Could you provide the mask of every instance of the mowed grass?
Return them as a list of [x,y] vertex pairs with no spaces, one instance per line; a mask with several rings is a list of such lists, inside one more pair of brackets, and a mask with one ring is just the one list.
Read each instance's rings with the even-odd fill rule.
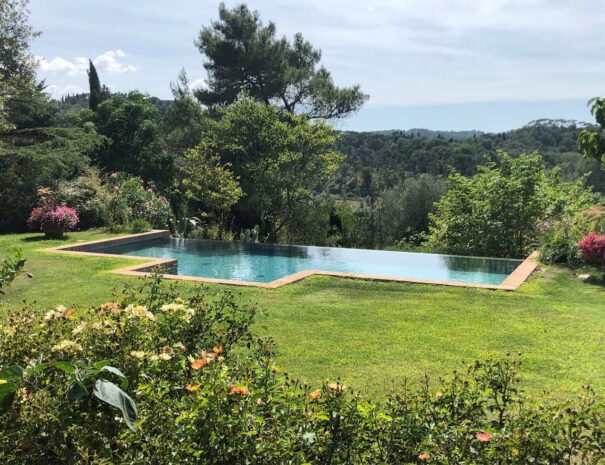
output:
[[[597,283],[582,282],[568,270],[543,266],[517,292],[511,292],[399,283],[383,283],[316,276],[275,290],[230,287],[244,302],[255,301],[262,310],[255,326],[255,333],[275,338],[279,365],[294,376],[314,384],[338,378],[353,388],[371,394],[383,394],[406,377],[417,383],[425,372],[433,378],[450,373],[479,358],[522,352],[524,387],[535,394],[547,390],[552,397],[568,397],[580,392],[581,384],[590,383],[603,395],[605,391],[605,287]],[[35,235],[0,235],[0,256],[19,244],[28,260],[27,269],[35,275],[33,281],[21,276],[6,293],[4,311],[20,306],[23,299],[39,308],[49,308],[59,304],[86,306],[99,304],[111,298],[111,290],[136,279],[111,274],[110,270],[136,262],[132,260],[73,256],[42,252],[42,248],[55,246],[63,242],[41,240]],[[100,232],[73,233],[64,243],[98,239],[109,235]],[[213,291],[221,286],[207,286]],[[192,285],[183,282],[184,290]]]

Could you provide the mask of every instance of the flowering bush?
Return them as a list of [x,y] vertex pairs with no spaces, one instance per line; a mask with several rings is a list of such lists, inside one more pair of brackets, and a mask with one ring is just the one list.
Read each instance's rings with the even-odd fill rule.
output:
[[564,263],[571,266],[578,266],[583,263],[582,250],[577,246],[588,231],[602,231],[605,227],[605,210],[602,206],[595,205],[585,210],[572,214],[567,214],[558,220],[551,223],[545,222],[539,223],[538,228],[540,231],[540,257],[543,262],[548,263]]
[[169,202],[164,196],[160,195],[150,186],[145,186],[142,180],[136,177],[130,177],[114,172],[108,179],[109,198],[107,203],[114,206],[108,209],[108,213],[117,212],[114,216],[110,216],[108,223],[112,229],[120,229],[120,225],[128,227],[133,219],[141,219],[146,221],[154,228],[167,228],[172,215],[172,210]]
[[605,235],[600,235],[595,231],[591,231],[578,243],[578,247],[581,251],[582,257],[586,262],[601,265],[605,265]]
[[[55,464],[103,463],[122,464],[331,464],[422,463],[453,464],[598,464],[605,460],[605,412],[588,386],[577,402],[560,403],[544,399],[527,399],[520,389],[519,362],[513,358],[478,362],[438,383],[413,387],[405,385],[384,400],[362,397],[337,380],[314,388],[291,378],[275,365],[272,341],[255,338],[250,331],[256,308],[239,303],[231,292],[209,293],[202,288],[180,297],[174,284],[167,286],[156,278],[137,288],[131,286],[101,306],[88,309],[60,307],[40,313],[29,307],[0,315],[0,407],[5,407],[0,423],[0,455],[4,463]],[[132,401],[108,402],[114,398],[94,386],[115,382]],[[13,400],[7,404],[5,395],[9,385]]]
[[44,230],[47,234],[51,230],[54,232],[49,235],[56,235],[61,236],[64,231],[74,229],[79,220],[77,213],[74,209],[64,205],[54,206],[46,205],[46,206],[34,208],[31,213],[27,221],[28,225],[31,230]]

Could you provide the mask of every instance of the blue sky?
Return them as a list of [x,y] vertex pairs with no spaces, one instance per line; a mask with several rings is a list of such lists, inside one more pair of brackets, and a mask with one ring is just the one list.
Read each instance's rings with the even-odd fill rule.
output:
[[[247,1],[250,8],[258,10],[265,21],[272,20],[277,24],[278,34],[290,36],[299,31],[323,52],[323,62],[339,85],[360,84],[371,100],[357,115],[337,124],[340,128],[356,130],[404,129],[416,127],[447,130],[475,129],[489,131],[509,130],[539,118],[558,118],[591,120],[586,104],[587,98],[605,95],[605,3],[600,0],[397,0],[358,1],[349,0]],[[115,90],[126,91],[137,88],[162,98],[170,98],[169,84],[184,66],[192,83],[203,86],[205,77],[201,56],[192,43],[199,29],[217,17],[217,2],[202,0],[103,0],[31,0],[31,22],[42,34],[32,45],[32,52],[40,58],[39,76],[44,78],[54,96],[87,90],[86,65],[88,58],[94,59],[102,81]],[[240,3],[227,1],[228,6]]]

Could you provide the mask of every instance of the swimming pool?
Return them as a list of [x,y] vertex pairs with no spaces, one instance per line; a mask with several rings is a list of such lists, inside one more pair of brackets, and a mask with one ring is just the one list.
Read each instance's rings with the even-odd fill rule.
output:
[[405,280],[499,286],[521,264],[521,260],[454,256],[434,254],[307,246],[295,246],[171,238],[163,237],[156,239],[105,246],[101,243],[86,249],[90,252],[178,260],[177,268],[169,272],[179,275],[230,281],[257,283],[270,283],[307,270],[315,270],[320,272],[400,279]]

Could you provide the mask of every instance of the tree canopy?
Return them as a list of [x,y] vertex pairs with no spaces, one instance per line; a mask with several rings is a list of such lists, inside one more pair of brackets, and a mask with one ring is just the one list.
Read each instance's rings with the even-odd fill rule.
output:
[[132,91],[126,95],[116,94],[99,104],[96,112],[85,113],[84,117],[94,124],[98,132],[111,141],[95,154],[94,161],[101,167],[110,172],[122,171],[165,186],[169,184],[172,178],[172,170],[173,162],[172,158],[162,150],[158,130],[160,116],[157,107],[151,102],[149,97],[137,91]]
[[29,25],[28,0],[0,0],[0,132],[12,129],[30,128],[50,125],[51,120],[55,111],[55,106],[44,92],[44,84],[36,81],[36,60],[30,53],[29,49],[31,41],[40,34]]
[[605,154],[605,98],[594,98],[589,101],[592,115],[596,118],[597,128],[588,128],[582,131],[579,140],[579,144],[580,148],[587,157],[594,159],[603,164],[603,157]]
[[217,154],[223,164],[230,164],[243,189],[245,195],[235,208],[236,215],[243,225],[251,227],[259,223],[263,234],[273,239],[279,231],[290,223],[296,206],[310,199],[316,190],[322,190],[328,180],[332,179],[343,159],[343,155],[332,149],[336,137],[331,127],[323,121],[310,122],[305,116],[290,115],[283,119],[276,107],[259,103],[248,97],[242,97],[233,104],[221,110],[221,119],[208,121],[202,137],[202,148],[212,155]]
[[329,72],[320,64],[321,51],[315,48],[299,33],[290,41],[284,37],[277,39],[275,23],[269,22],[266,26],[262,23],[258,12],[249,10],[247,6],[242,4],[230,10],[223,3],[219,7],[219,19],[201,30],[196,41],[197,48],[206,58],[204,66],[208,74],[208,88],[195,90],[195,94],[201,103],[211,108],[227,105],[234,102],[242,91],[260,102],[279,104],[286,112],[304,114],[310,118],[342,118],[359,109],[368,98],[357,85],[341,88],[335,85]]

